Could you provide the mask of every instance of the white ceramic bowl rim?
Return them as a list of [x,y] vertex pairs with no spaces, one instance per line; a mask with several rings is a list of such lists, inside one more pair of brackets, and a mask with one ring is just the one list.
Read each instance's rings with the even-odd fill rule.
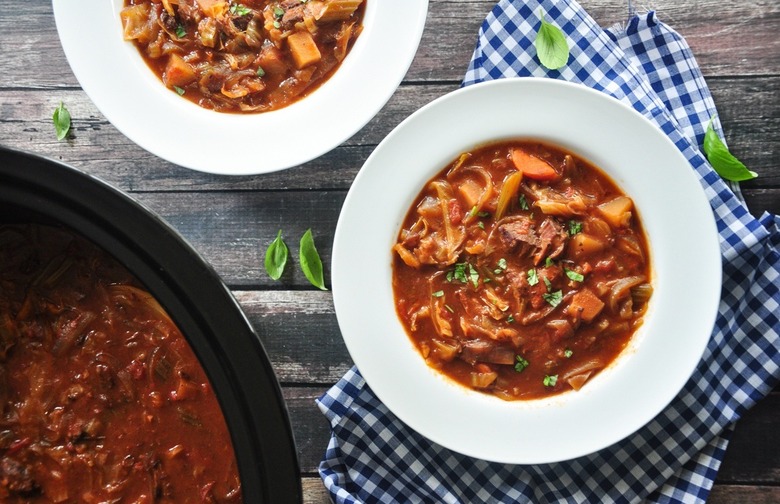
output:
[[[360,372],[381,401],[408,426],[440,445],[480,459],[515,464],[553,463],[589,454],[620,441],[644,426],[673,400],[693,373],[711,335],[720,298],[721,262],[715,219],[694,170],[668,137],[637,112],[613,98],[583,86],[548,79],[522,78],[493,81],[464,88],[437,99],[413,114],[387,136],[362,167],[345,200],[335,234],[332,263],[333,294],[337,318],[347,347]],[[392,247],[405,214],[424,183],[460,153],[481,144],[509,138],[533,138],[559,145],[598,165],[632,197],[645,226],[651,248],[654,294],[644,323],[621,356],[580,390],[541,400],[507,402],[459,386],[425,365],[396,316],[391,281]]]
[[337,147],[370,121],[394,93],[412,62],[420,40],[426,19],[428,0],[367,0],[364,29],[350,53],[333,76],[309,96],[283,109],[259,114],[220,113],[204,109],[168,90],[147,66],[133,44],[123,40],[119,13],[123,6],[123,0],[53,0],[55,20],[62,45],[73,72],[86,93],[101,112],[116,128],[141,147],[164,159],[191,169],[218,174],[245,175],[272,172],[304,163]]

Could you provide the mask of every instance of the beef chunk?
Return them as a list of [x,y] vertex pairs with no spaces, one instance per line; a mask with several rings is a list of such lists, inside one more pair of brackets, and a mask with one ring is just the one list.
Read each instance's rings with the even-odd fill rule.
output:
[[538,225],[529,217],[521,216],[499,226],[498,230],[501,241],[508,248],[522,256],[533,256],[535,265],[548,257],[552,259],[557,257],[563,252],[568,235],[565,229],[552,217],[547,217]]
[[35,480],[29,467],[11,458],[5,457],[0,460],[0,485],[4,488],[12,495],[24,497],[31,497],[40,493],[40,487]]

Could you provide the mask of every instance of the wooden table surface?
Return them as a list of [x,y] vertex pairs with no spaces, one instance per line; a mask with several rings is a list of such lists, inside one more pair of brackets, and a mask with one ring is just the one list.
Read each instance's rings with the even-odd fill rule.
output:
[[[492,0],[432,0],[420,49],[405,79],[390,101],[368,125],[328,155],[280,173],[260,176],[226,177],[193,172],[159,159],[133,144],[109,123],[81,89],[69,68],[58,39],[49,0],[3,0],[0,4],[0,144],[48,156],[90,173],[131,194],[179,230],[219,273],[232,290],[265,343],[288,402],[298,448],[306,503],[329,502],[316,470],[329,438],[328,425],[313,402],[352,365],[336,324],[331,293],[314,290],[299,271],[290,267],[282,282],[272,282],[263,270],[263,251],[281,227],[290,241],[311,227],[328,273],[334,229],[346,192],[363,162],[380,140],[404,118],[429,101],[457,88],[467,65],[480,23],[496,2]],[[653,0],[640,4],[657,10],[660,19],[677,29],[690,43],[714,96],[730,149],[761,177],[742,185],[750,210],[757,216],[766,210],[780,214],[780,4],[775,0]],[[711,503],[780,503],[780,395],[775,391],[740,420],[711,496]],[[605,27],[627,19],[627,0],[581,0],[582,5]],[[73,134],[65,141],[57,141],[50,117],[60,100],[64,102],[73,116]]]

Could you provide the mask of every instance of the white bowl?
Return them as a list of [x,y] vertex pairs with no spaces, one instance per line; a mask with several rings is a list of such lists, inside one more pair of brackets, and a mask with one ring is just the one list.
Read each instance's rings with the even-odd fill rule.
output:
[[85,92],[101,112],[116,128],[141,147],[166,160],[191,169],[220,174],[243,175],[272,172],[304,163],[335,148],[364,126],[386,103],[399,85],[415,55],[425,23],[428,0],[367,0],[364,29],[350,52],[334,75],[309,96],[283,109],[259,114],[220,113],[202,108],[168,90],[146,64],[133,43],[124,41],[119,15],[124,0],[53,0],[54,14],[61,43],[72,70]]
[[[407,425],[432,441],[458,452],[489,461],[523,464],[556,462],[595,452],[625,438],[650,421],[678,394],[699,362],[713,328],[721,289],[721,260],[714,216],[691,166],[668,138],[637,112],[609,96],[582,86],[549,79],[520,78],[494,81],[461,89],[438,99],[413,114],[384,139],[362,167],[344,203],[335,234],[332,263],[333,296],[339,324],[350,355],[376,396]],[[484,143],[510,138],[532,138],[559,145],[600,167],[632,198],[645,226],[651,252],[654,292],[644,323],[615,362],[590,381],[583,389],[540,400],[509,402],[462,387],[426,365],[396,316],[391,279],[392,248],[404,217],[423,185],[461,152]]]

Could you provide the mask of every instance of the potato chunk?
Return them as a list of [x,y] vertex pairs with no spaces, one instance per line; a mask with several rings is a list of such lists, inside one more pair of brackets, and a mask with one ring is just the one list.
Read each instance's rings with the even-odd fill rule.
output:
[[327,2],[317,18],[317,21],[322,23],[336,21],[342,21],[348,19],[356,10],[362,4],[363,0],[331,0]]
[[321,54],[311,34],[306,31],[301,31],[291,34],[287,39],[288,47],[295,63],[297,68],[301,69],[312,64],[318,63],[321,59]]
[[604,219],[608,221],[613,228],[619,228],[628,226],[631,220],[633,203],[631,199],[625,196],[620,196],[599,205],[598,208]]

